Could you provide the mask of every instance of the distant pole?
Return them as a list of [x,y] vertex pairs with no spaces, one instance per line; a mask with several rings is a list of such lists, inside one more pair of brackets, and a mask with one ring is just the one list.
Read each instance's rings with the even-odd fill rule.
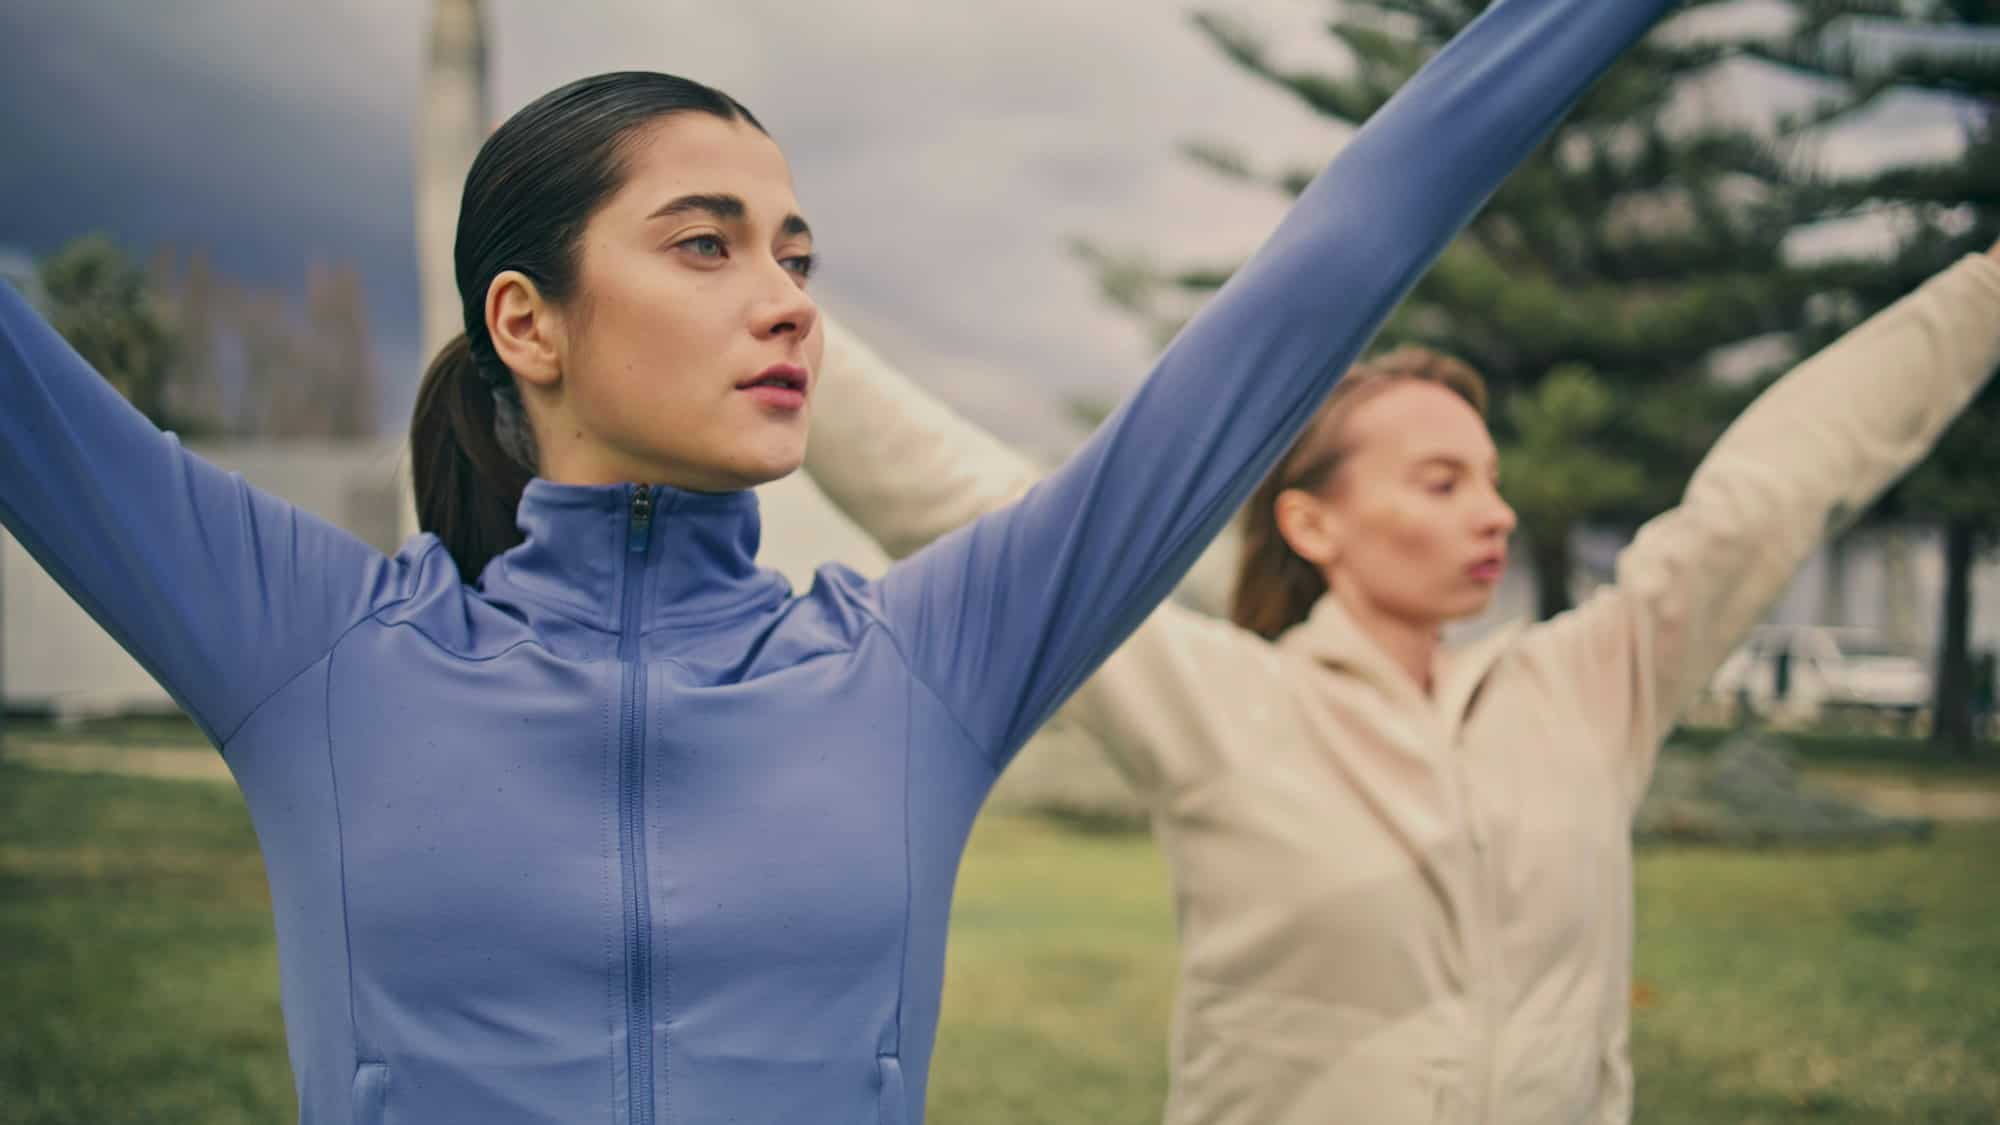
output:
[[[419,269],[423,360],[425,364],[464,329],[462,306],[456,286],[453,249],[464,180],[491,126],[484,0],[433,0],[415,163],[416,255]],[[400,533],[405,537],[417,531],[413,501],[405,481]],[[407,450],[401,464],[407,469]]]
[[487,82],[487,52],[483,5],[479,0],[434,0],[416,163],[416,237],[421,286],[423,346],[426,361],[463,329],[462,307],[456,285],[452,255],[464,179],[491,124]]

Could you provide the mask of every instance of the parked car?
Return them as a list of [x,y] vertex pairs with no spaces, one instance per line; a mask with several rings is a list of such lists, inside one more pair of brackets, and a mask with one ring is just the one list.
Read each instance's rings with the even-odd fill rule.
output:
[[1889,713],[1905,721],[1913,719],[1932,701],[1932,679],[1922,660],[1889,644],[1879,635],[1869,630],[1820,626],[1760,626],[1724,663],[1709,683],[1709,692],[1720,701],[1732,702],[1772,721],[1814,722],[1834,711]]

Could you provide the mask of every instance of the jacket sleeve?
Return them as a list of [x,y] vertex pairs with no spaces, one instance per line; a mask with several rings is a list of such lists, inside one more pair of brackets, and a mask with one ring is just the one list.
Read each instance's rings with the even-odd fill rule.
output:
[[1983,255],[1965,259],[1786,374],[1736,420],[1696,470],[1679,506],[1647,523],[1617,561],[1615,583],[1523,639],[1539,646],[1578,684],[1577,696],[1598,712],[1588,718],[1621,753],[1618,777],[1632,806],[1643,796],[1660,742],[1718,665],[1770,608],[1820,541],[1865,510],[1881,491],[1920,460],[2000,364],[2000,263]]
[[1013,505],[959,529],[891,568],[878,587],[881,612],[915,672],[999,766],[1161,601],[1283,450],[1397,301],[1501,181],[1601,71],[1663,13],[1668,0],[1501,0],[1449,44],[1370,120],[1300,198],[1276,232],[1170,344],[1145,383],[1068,463]]
[[[843,326],[829,318],[821,378],[815,389],[807,469],[826,496],[893,558],[904,558],[951,531],[1014,502],[1043,476],[1036,465],[926,392]],[[1214,747],[1228,744],[1240,724],[1242,702],[1217,686],[1241,683],[1245,670],[1271,667],[1264,682],[1275,682],[1275,650],[1261,637],[1166,601],[1154,612],[1061,709],[1060,716],[1093,737],[1137,791],[1148,797],[1194,781],[1214,768]]]
[[824,316],[825,352],[811,404],[811,433],[804,467],[827,497],[894,559],[906,557],[948,532],[1014,502],[1044,475],[1030,460],[954,412],[891,365],[841,323]]
[[378,551],[199,459],[133,409],[9,286],[0,283],[0,522],[79,604],[156,678],[220,747],[260,702],[326,652],[341,631],[362,617],[390,578],[393,564]]

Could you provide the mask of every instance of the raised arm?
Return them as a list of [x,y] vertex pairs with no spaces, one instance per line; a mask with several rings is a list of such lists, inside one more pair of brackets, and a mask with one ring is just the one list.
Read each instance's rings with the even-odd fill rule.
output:
[[[894,558],[908,556],[944,534],[1015,501],[1043,476],[1030,461],[932,396],[843,326],[825,318],[827,349],[813,397],[813,431],[805,466],[825,494]],[[1062,708],[1061,717],[1093,737],[1124,776],[1149,802],[1168,790],[1193,784],[1219,766],[1218,749],[1229,744],[1228,733],[1253,720],[1258,701],[1217,690],[1216,684],[1241,684],[1243,668],[1272,664],[1276,654],[1262,637],[1168,602],[1159,606]]]
[[1066,465],[1016,503],[942,539],[891,569],[880,585],[882,611],[917,673],[999,765],[1159,603],[1242,501],[1416,278],[1598,73],[1663,13],[1668,0],[1502,0],[1469,26],[1369,122],[1302,196],[1273,236],[1171,344],[1147,381]]
[[1642,795],[1659,743],[1717,666],[1767,611],[1818,543],[1868,507],[1882,490],[1919,461],[2000,365],[2000,257],[1970,256],[1783,376],[1734,423],[1695,471],[1680,506],[1648,523],[1618,559],[1615,584],[1524,638],[1576,680],[1610,746],[1622,754],[1621,772],[1632,804]]
[[1028,459],[951,410],[896,369],[841,323],[823,316],[826,344],[821,374],[815,386],[805,468],[824,493],[893,558],[904,558],[955,528],[1018,500],[1043,474]]
[[262,700],[315,660],[387,590],[394,567],[379,551],[201,461],[135,411],[6,284],[0,284],[0,522],[99,623],[151,673],[220,747]]

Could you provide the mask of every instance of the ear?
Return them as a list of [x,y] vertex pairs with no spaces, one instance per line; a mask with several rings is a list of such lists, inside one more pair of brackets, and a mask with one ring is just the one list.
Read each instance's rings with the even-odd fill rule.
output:
[[1341,537],[1339,519],[1325,501],[1309,492],[1296,488],[1283,490],[1275,500],[1275,521],[1280,534],[1295,553],[1322,571],[1331,567],[1339,558]]
[[499,273],[489,285],[485,302],[485,320],[498,357],[520,381],[546,389],[551,388],[561,379],[562,323],[557,308],[544,298],[533,281],[519,271],[509,270]]

